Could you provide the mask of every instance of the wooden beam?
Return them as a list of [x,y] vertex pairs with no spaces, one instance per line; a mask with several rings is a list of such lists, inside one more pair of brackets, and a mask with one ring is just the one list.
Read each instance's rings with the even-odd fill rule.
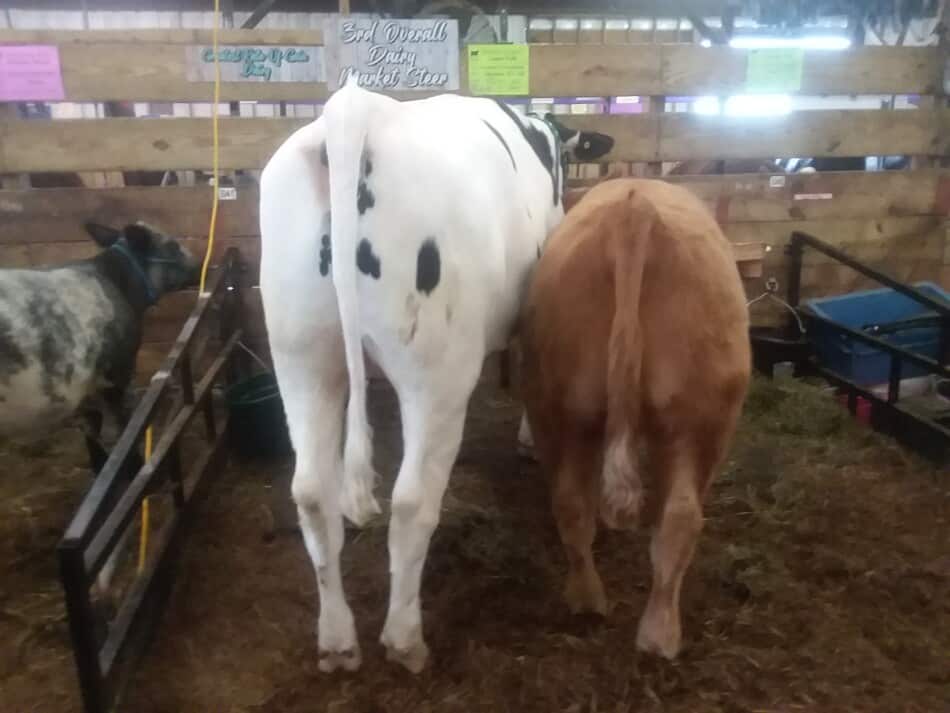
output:
[[811,111],[796,112],[782,117],[742,118],[682,114],[644,115],[563,115],[558,118],[572,128],[607,133],[615,138],[615,147],[602,161],[672,161],[692,159],[732,159],[798,156],[856,156],[886,154],[942,155],[950,152],[950,111],[936,109],[887,112],[851,110]]
[[[878,219],[922,216],[950,217],[950,201],[943,195],[950,183],[950,170],[838,172],[782,176],[785,185],[773,186],[770,175],[678,176],[664,179],[684,186],[714,209],[716,205],[724,204],[723,223],[787,223],[791,221],[841,219]],[[81,225],[88,220],[117,225],[142,219],[177,237],[201,238],[206,235],[212,195],[209,186],[171,186],[93,189],[77,188],[23,190],[0,192],[0,247],[7,246],[11,260],[15,254],[21,265],[30,264],[28,251],[19,249],[17,244],[57,243],[89,243],[89,239]],[[224,239],[257,238],[259,193],[256,185],[238,186],[237,199],[219,202],[218,232]],[[576,185],[595,183],[597,179],[574,181]],[[10,264],[0,256],[0,264]]]
[[[116,30],[22,30],[0,29],[0,44],[54,44],[58,45],[75,44],[87,45],[104,44],[133,44],[150,43],[183,45],[194,44],[212,44],[212,31],[208,29],[129,29]],[[295,29],[222,29],[218,37],[221,44],[295,45],[323,44],[322,31],[318,29],[299,30]]]
[[[210,119],[189,118],[162,119],[118,119],[53,121],[41,120],[16,122],[0,121],[0,172],[33,172],[52,171],[209,169],[212,163]],[[268,119],[222,118],[219,122],[221,169],[260,168],[283,140],[309,120],[277,118]]]
[[[856,218],[878,218],[934,215],[950,218],[950,170],[918,170],[873,172],[849,171],[783,175],[755,174],[666,176],[663,180],[684,186],[703,200],[714,212],[718,204],[725,223],[762,222]],[[571,179],[569,185],[580,188],[597,184],[602,179]]]
[[[936,47],[863,47],[841,52],[805,51],[800,94],[932,94],[937,91],[942,71],[940,53]],[[704,48],[699,45],[660,45],[663,92],[671,95],[716,94],[744,92],[746,84],[747,50],[718,47]]]
[[[188,45],[131,43],[65,44],[59,46],[66,97],[72,101],[136,100],[141,101],[208,101],[213,95],[213,83],[187,80],[186,52]],[[325,82],[233,82],[223,81],[221,85],[221,101],[287,101],[314,102],[327,98],[329,93]],[[131,58],[126,62],[115,62],[117,56]],[[305,44],[315,45],[312,39]]]
[[[704,48],[692,45],[582,45],[544,44],[531,46],[531,93],[535,96],[580,96],[724,94],[744,90],[747,51],[727,48]],[[66,97],[71,101],[137,100],[142,101],[205,101],[211,93],[210,82],[189,82],[186,77],[185,46],[210,43],[210,30],[54,31],[0,31],[0,42],[53,43],[59,45]],[[939,91],[943,68],[939,47],[873,47],[841,52],[806,52],[801,92],[807,94],[933,94]],[[315,102],[330,95],[325,82],[222,82],[222,98],[226,101],[250,100]],[[270,44],[323,45],[322,32],[311,30],[222,30],[222,44]],[[399,96],[418,99],[423,93],[402,92]],[[116,62],[117,55],[129,61]]]
[[[90,242],[82,226],[84,221],[91,220],[116,226],[142,219],[176,237],[186,236],[201,237],[206,235],[212,200],[211,186],[198,186],[136,187],[102,189],[66,188],[0,192],[0,244],[51,242],[59,243]],[[217,234],[230,237],[255,236],[259,235],[258,216],[259,193],[256,186],[238,186],[236,200],[219,201],[217,224]]]
[[[806,111],[780,117],[738,119],[680,114],[650,115],[563,115],[566,126],[610,134],[615,139],[614,149],[600,161],[666,161],[715,158],[737,159],[770,156],[853,156],[886,154],[943,155],[950,152],[949,110],[936,109],[899,111]],[[0,173],[63,171],[208,169],[211,163],[210,122],[206,119],[124,119],[45,121],[0,121]],[[220,121],[222,170],[261,168],[280,143],[309,120],[224,118]]]

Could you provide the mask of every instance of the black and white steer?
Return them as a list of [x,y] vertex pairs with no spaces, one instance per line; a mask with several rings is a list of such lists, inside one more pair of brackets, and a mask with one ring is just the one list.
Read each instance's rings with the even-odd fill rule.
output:
[[59,425],[79,413],[106,412],[124,427],[123,398],[134,374],[136,357],[141,341],[145,310],[164,294],[194,284],[199,264],[178,242],[139,222],[119,230],[88,222],[85,229],[104,250],[89,259],[53,267],[33,269],[0,269],[0,436],[27,433]]
[[[108,457],[99,437],[105,415],[111,418],[118,433],[127,422],[126,392],[133,377],[146,309],[166,293],[195,284],[200,263],[178,243],[143,223],[127,225],[123,231],[88,222],[85,229],[104,250],[92,258],[60,266],[37,269],[0,269],[0,436],[29,434],[61,425],[78,415],[83,417],[92,469],[97,473]],[[122,538],[98,576],[99,593],[106,594],[126,538]],[[134,458],[128,475],[138,469]]]
[[[349,85],[332,95],[321,118],[297,131],[276,152],[262,173],[260,214],[262,237],[261,289],[271,350],[297,460],[292,488],[307,549],[316,571],[320,600],[319,629],[320,669],[356,669],[361,661],[353,617],[344,595],[340,565],[344,516],[360,525],[377,512],[365,398],[364,347],[399,393],[405,453],[393,493],[389,538],[391,582],[389,609],[381,639],[390,657],[416,673],[428,658],[421,625],[420,581],[429,541],[438,521],[442,497],[461,441],[466,407],[487,354],[507,347],[527,283],[547,236],[563,217],[564,153],[583,161],[596,159],[612,149],[611,137],[568,130],[548,118],[526,117],[493,100],[446,95],[404,103]],[[349,391],[346,438],[341,452],[348,383]]]

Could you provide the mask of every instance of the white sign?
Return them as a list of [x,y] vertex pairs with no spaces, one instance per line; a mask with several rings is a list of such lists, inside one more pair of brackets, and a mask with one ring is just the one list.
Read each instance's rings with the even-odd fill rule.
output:
[[[218,47],[218,58],[222,82],[325,82],[323,62],[323,48],[316,46],[277,46],[230,45]],[[215,78],[214,49],[210,46],[187,46],[185,50],[187,80],[194,82],[213,82]]]
[[327,19],[324,32],[327,83],[332,91],[344,85],[350,74],[357,74],[360,87],[378,91],[407,90],[430,91],[451,91],[459,89],[459,56],[458,25],[456,20],[438,19],[391,20],[387,19],[354,19],[339,17]]
[[237,191],[236,187],[220,187],[218,190],[219,200],[237,200]]

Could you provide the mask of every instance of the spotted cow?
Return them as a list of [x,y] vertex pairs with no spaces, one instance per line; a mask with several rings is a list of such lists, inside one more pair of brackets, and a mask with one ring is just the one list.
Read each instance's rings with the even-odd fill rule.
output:
[[176,242],[142,223],[128,225],[122,231],[90,222],[85,229],[103,249],[95,257],[65,265],[36,269],[1,269],[0,279],[0,435],[10,435],[54,427],[85,409],[103,410],[121,420],[123,397],[133,376],[145,310],[167,292],[193,284],[199,263]]
[[366,414],[364,349],[381,368],[398,393],[403,424],[404,456],[393,492],[389,536],[391,587],[388,611],[381,638],[390,658],[418,673],[428,657],[421,621],[420,581],[430,539],[439,518],[442,497],[460,445],[466,407],[487,354],[505,348],[514,327],[526,285],[549,231],[561,221],[565,154],[589,161],[611,150],[610,137],[568,130],[547,118],[524,117],[496,100],[445,95],[404,103],[348,85],[331,96],[321,117],[289,137],[268,162],[261,179],[262,293],[269,341],[297,460],[292,488],[308,553],[316,571],[319,596],[318,638],[321,670],[357,669],[362,661],[352,613],[344,595],[340,566],[344,516],[359,526],[381,511],[373,494],[376,475],[371,463],[371,436]]
[[679,600],[681,584],[702,525],[702,501],[726,452],[742,406],[751,370],[746,301],[730,245],[705,207],[684,188],[659,181],[617,178],[597,185],[579,200],[550,238],[535,273],[525,304],[521,336],[524,362],[523,387],[530,426],[540,460],[550,479],[553,510],[568,561],[566,600],[574,610],[606,614],[608,601],[593,561],[592,547],[598,514],[609,527],[627,527],[642,521],[652,527],[653,584],[636,640],[639,649],[673,658],[681,647]]
[[[130,224],[121,230],[89,222],[85,229],[103,250],[94,257],[64,265],[38,269],[0,269],[0,436],[24,435],[55,428],[77,416],[82,418],[94,473],[105,463],[107,452],[101,441],[102,424],[107,418],[118,432],[127,423],[126,392],[134,373],[146,309],[166,293],[196,283],[199,263],[175,241],[143,223]],[[101,594],[107,591],[120,547],[116,547],[97,581]]]

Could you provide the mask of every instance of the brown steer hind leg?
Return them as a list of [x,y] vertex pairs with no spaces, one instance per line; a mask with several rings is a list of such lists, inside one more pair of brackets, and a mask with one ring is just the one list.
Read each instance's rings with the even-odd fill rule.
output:
[[710,474],[702,473],[688,442],[679,441],[675,444],[664,444],[658,447],[652,459],[652,470],[658,486],[657,518],[650,546],[650,557],[653,568],[653,580],[648,602],[640,622],[637,638],[637,649],[670,659],[675,658],[681,647],[681,629],[679,605],[680,592],[683,576],[692,558],[695,546],[702,527],[701,489]]
[[596,532],[596,519],[599,499],[600,467],[602,444],[601,439],[582,434],[564,433],[558,462],[553,464],[552,503],[555,518],[568,561],[568,572],[565,590],[565,598],[573,613],[590,612],[606,615],[607,603],[602,583],[593,563],[592,545]]

